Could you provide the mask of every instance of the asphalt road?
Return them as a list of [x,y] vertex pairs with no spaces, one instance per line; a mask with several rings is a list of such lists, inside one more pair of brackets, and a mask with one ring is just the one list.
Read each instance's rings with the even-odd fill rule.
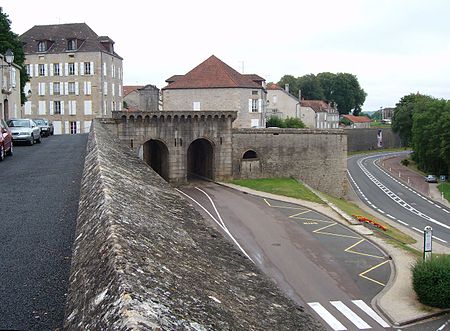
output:
[[433,230],[434,241],[449,246],[450,240],[450,210],[434,202],[427,197],[394,178],[375,162],[387,154],[375,154],[377,155],[354,156],[348,159],[348,170],[350,181],[359,198],[371,208],[389,218],[393,221],[408,227],[415,231],[422,233],[425,226],[431,226]]
[[[357,330],[365,326],[375,330],[384,330],[381,323],[368,316],[372,298],[383,289],[390,277],[390,260],[378,248],[364,238],[329,218],[305,207],[278,201],[265,199],[240,192],[214,184],[209,183],[199,186],[181,187],[182,194],[214,224],[230,240],[264,272],[273,279],[286,294],[316,317],[329,330],[340,329]],[[347,312],[348,308],[358,316],[348,317],[343,311]]]
[[42,139],[42,143],[31,146],[14,146],[14,155],[0,162],[0,285],[0,329],[29,330],[54,330],[62,326],[71,260],[71,249],[74,238],[81,178],[84,163],[87,135],[61,135]]

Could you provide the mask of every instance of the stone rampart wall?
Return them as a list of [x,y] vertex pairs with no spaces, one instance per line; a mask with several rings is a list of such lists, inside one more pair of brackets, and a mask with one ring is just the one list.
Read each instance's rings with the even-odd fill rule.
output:
[[[293,177],[299,179],[318,190],[339,197],[344,196],[347,190],[346,179],[346,161],[347,137],[342,130],[315,130],[293,129],[233,129],[233,178]],[[256,152],[258,160],[243,160],[243,155],[248,149]],[[252,172],[249,172],[250,163],[253,163]]]
[[170,186],[149,167],[136,157],[134,152],[121,146],[119,140],[114,138],[101,123],[95,120],[90,135],[82,182],[76,238],[74,244],[70,282],[64,330],[298,330],[316,330],[321,328],[313,319],[280,292],[263,274],[214,228]]
[[378,144],[378,139],[377,137],[379,129],[382,131],[382,148],[397,148],[402,147],[399,135],[395,133],[389,128],[384,128],[380,129],[376,128],[356,128],[352,129],[344,129],[347,135],[348,145],[348,152],[372,150],[379,149]]

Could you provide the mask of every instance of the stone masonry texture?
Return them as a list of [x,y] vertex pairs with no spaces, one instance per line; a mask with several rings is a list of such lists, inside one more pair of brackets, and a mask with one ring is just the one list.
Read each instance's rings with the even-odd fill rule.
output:
[[119,140],[114,138],[101,123],[95,120],[91,129],[82,183],[76,238],[74,245],[72,265],[64,329],[69,330],[322,330],[322,326],[282,294],[279,289],[214,228],[168,184],[159,177],[153,170],[136,157],[132,150],[121,146]]

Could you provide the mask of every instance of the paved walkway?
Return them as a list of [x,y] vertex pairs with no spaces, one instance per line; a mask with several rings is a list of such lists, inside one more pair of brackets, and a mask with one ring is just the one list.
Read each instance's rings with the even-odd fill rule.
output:
[[[373,235],[373,232],[361,225],[351,217],[328,201],[326,206],[306,201],[253,190],[248,188],[226,183],[220,183],[220,184],[255,195],[279,200],[299,204],[322,213],[347,226],[379,245],[385,252],[391,256],[394,266],[391,280],[386,288],[379,293],[373,300],[373,305],[377,307],[390,321],[393,325],[398,326],[406,325],[438,315],[450,311],[427,307],[418,302],[412,284],[411,266],[415,263],[417,257],[388,243],[382,239]],[[385,168],[407,183],[413,188],[447,206],[450,207],[449,202],[440,200],[440,193],[435,185],[426,183],[423,176],[400,164],[400,161],[405,157],[394,157],[383,160],[382,164]],[[441,247],[441,251],[449,254],[450,250],[448,247]],[[419,242],[415,248],[420,250],[421,243]],[[390,222],[381,215],[375,215],[387,221]],[[320,196],[320,192],[315,193]],[[326,201],[322,196],[321,198]]]

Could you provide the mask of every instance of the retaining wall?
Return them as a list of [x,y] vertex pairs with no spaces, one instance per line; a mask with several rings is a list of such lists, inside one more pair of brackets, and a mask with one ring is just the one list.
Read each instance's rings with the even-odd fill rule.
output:
[[[347,193],[346,172],[347,137],[342,130],[316,130],[294,129],[233,129],[233,178],[293,177],[301,180],[318,190],[338,197],[342,197]],[[243,155],[248,149],[257,152],[257,160],[243,160]]]
[[[393,132],[391,128],[363,128],[359,129],[355,128],[353,129],[344,129],[347,135],[348,147],[348,152],[358,151],[362,151],[379,149],[392,148],[398,148],[402,147],[401,141],[399,135]],[[378,147],[378,141],[377,134],[380,129],[382,133],[382,148]]]
[[81,191],[76,238],[73,251],[72,265],[64,329],[69,330],[315,330],[322,328],[303,309],[284,296],[277,287],[216,230],[169,185],[131,151],[121,146],[99,122],[94,120],[90,134]]

